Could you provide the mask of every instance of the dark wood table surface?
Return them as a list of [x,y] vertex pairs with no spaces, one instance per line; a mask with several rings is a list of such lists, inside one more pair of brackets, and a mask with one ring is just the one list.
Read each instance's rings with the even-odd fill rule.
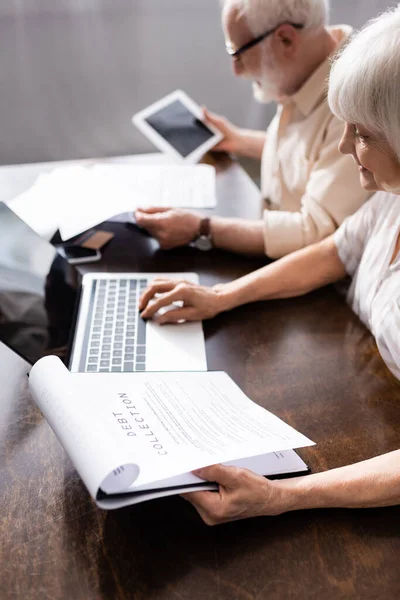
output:
[[[97,509],[57,440],[28,395],[25,363],[4,347],[0,348],[1,411],[0,416],[0,599],[90,599],[225,600],[381,598],[400,598],[400,511],[398,507],[370,510],[319,510],[291,513],[272,518],[261,518],[208,528],[190,505],[177,496],[110,512]],[[332,286],[300,298],[244,306],[204,323],[209,368],[225,370],[253,400],[264,406],[315,441],[317,446],[299,452],[314,472],[359,461],[400,447],[400,386],[381,361],[373,339]],[[203,254],[190,248],[161,253],[152,239],[121,224],[109,223],[103,226],[117,233],[96,270],[138,271],[197,271],[204,285],[229,280],[265,264],[261,261],[218,251]],[[240,168],[227,162],[218,176],[219,213],[254,217],[257,213],[257,192]]]

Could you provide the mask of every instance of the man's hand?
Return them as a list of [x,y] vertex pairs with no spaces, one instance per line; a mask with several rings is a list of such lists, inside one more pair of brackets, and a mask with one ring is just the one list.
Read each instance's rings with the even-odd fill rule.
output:
[[230,122],[225,118],[209,111],[203,106],[203,114],[206,121],[217,128],[224,136],[224,139],[219,142],[212,150],[239,153],[241,152],[242,140],[241,130]]
[[210,492],[206,491],[183,494],[182,497],[191,502],[207,525],[214,525],[246,518],[268,515],[277,515],[285,511],[284,496],[278,482],[273,482],[246,469],[217,465],[193,471],[195,475],[205,480],[219,483],[219,492]]
[[148,209],[138,209],[135,213],[135,217],[137,224],[147,230],[159,243],[162,249],[169,249],[188,244],[199,234],[201,218],[200,214],[186,210],[162,208],[160,206]]
[[196,321],[211,318],[223,310],[223,292],[224,288],[219,284],[218,291],[208,287],[202,286],[185,281],[160,279],[156,279],[144,292],[140,300],[139,309],[143,318],[150,319],[161,309],[174,303],[178,306],[157,317],[157,322],[161,324],[170,323],[178,323],[182,321]]

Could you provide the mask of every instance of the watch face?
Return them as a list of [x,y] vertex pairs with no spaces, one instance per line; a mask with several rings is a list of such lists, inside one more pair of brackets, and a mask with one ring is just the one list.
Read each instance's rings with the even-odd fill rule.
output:
[[200,235],[197,239],[195,243],[196,247],[200,250],[205,251],[211,250],[212,248],[212,244],[211,240],[208,236],[202,235]]

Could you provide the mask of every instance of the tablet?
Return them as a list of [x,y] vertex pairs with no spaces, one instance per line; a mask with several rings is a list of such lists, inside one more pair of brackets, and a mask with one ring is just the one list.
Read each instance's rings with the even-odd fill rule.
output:
[[149,139],[161,150],[173,156],[180,161],[188,163],[197,163],[205,153],[223,139],[223,135],[215,127],[204,123],[202,109],[181,90],[177,90],[162,99],[134,115],[131,120],[145,136]]

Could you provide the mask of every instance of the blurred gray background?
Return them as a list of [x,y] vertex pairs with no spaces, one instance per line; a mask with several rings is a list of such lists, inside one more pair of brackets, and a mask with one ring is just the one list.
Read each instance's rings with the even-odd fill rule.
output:
[[[232,76],[229,57],[225,53],[220,23],[220,12],[217,0],[0,0],[0,164],[6,164],[151,152],[155,149],[130,123],[132,114],[176,88],[182,88],[198,102],[224,115],[238,125],[255,128],[266,128],[275,108],[258,105],[252,98],[251,85]],[[357,28],[389,6],[389,0],[331,0],[331,23],[349,23]]]

